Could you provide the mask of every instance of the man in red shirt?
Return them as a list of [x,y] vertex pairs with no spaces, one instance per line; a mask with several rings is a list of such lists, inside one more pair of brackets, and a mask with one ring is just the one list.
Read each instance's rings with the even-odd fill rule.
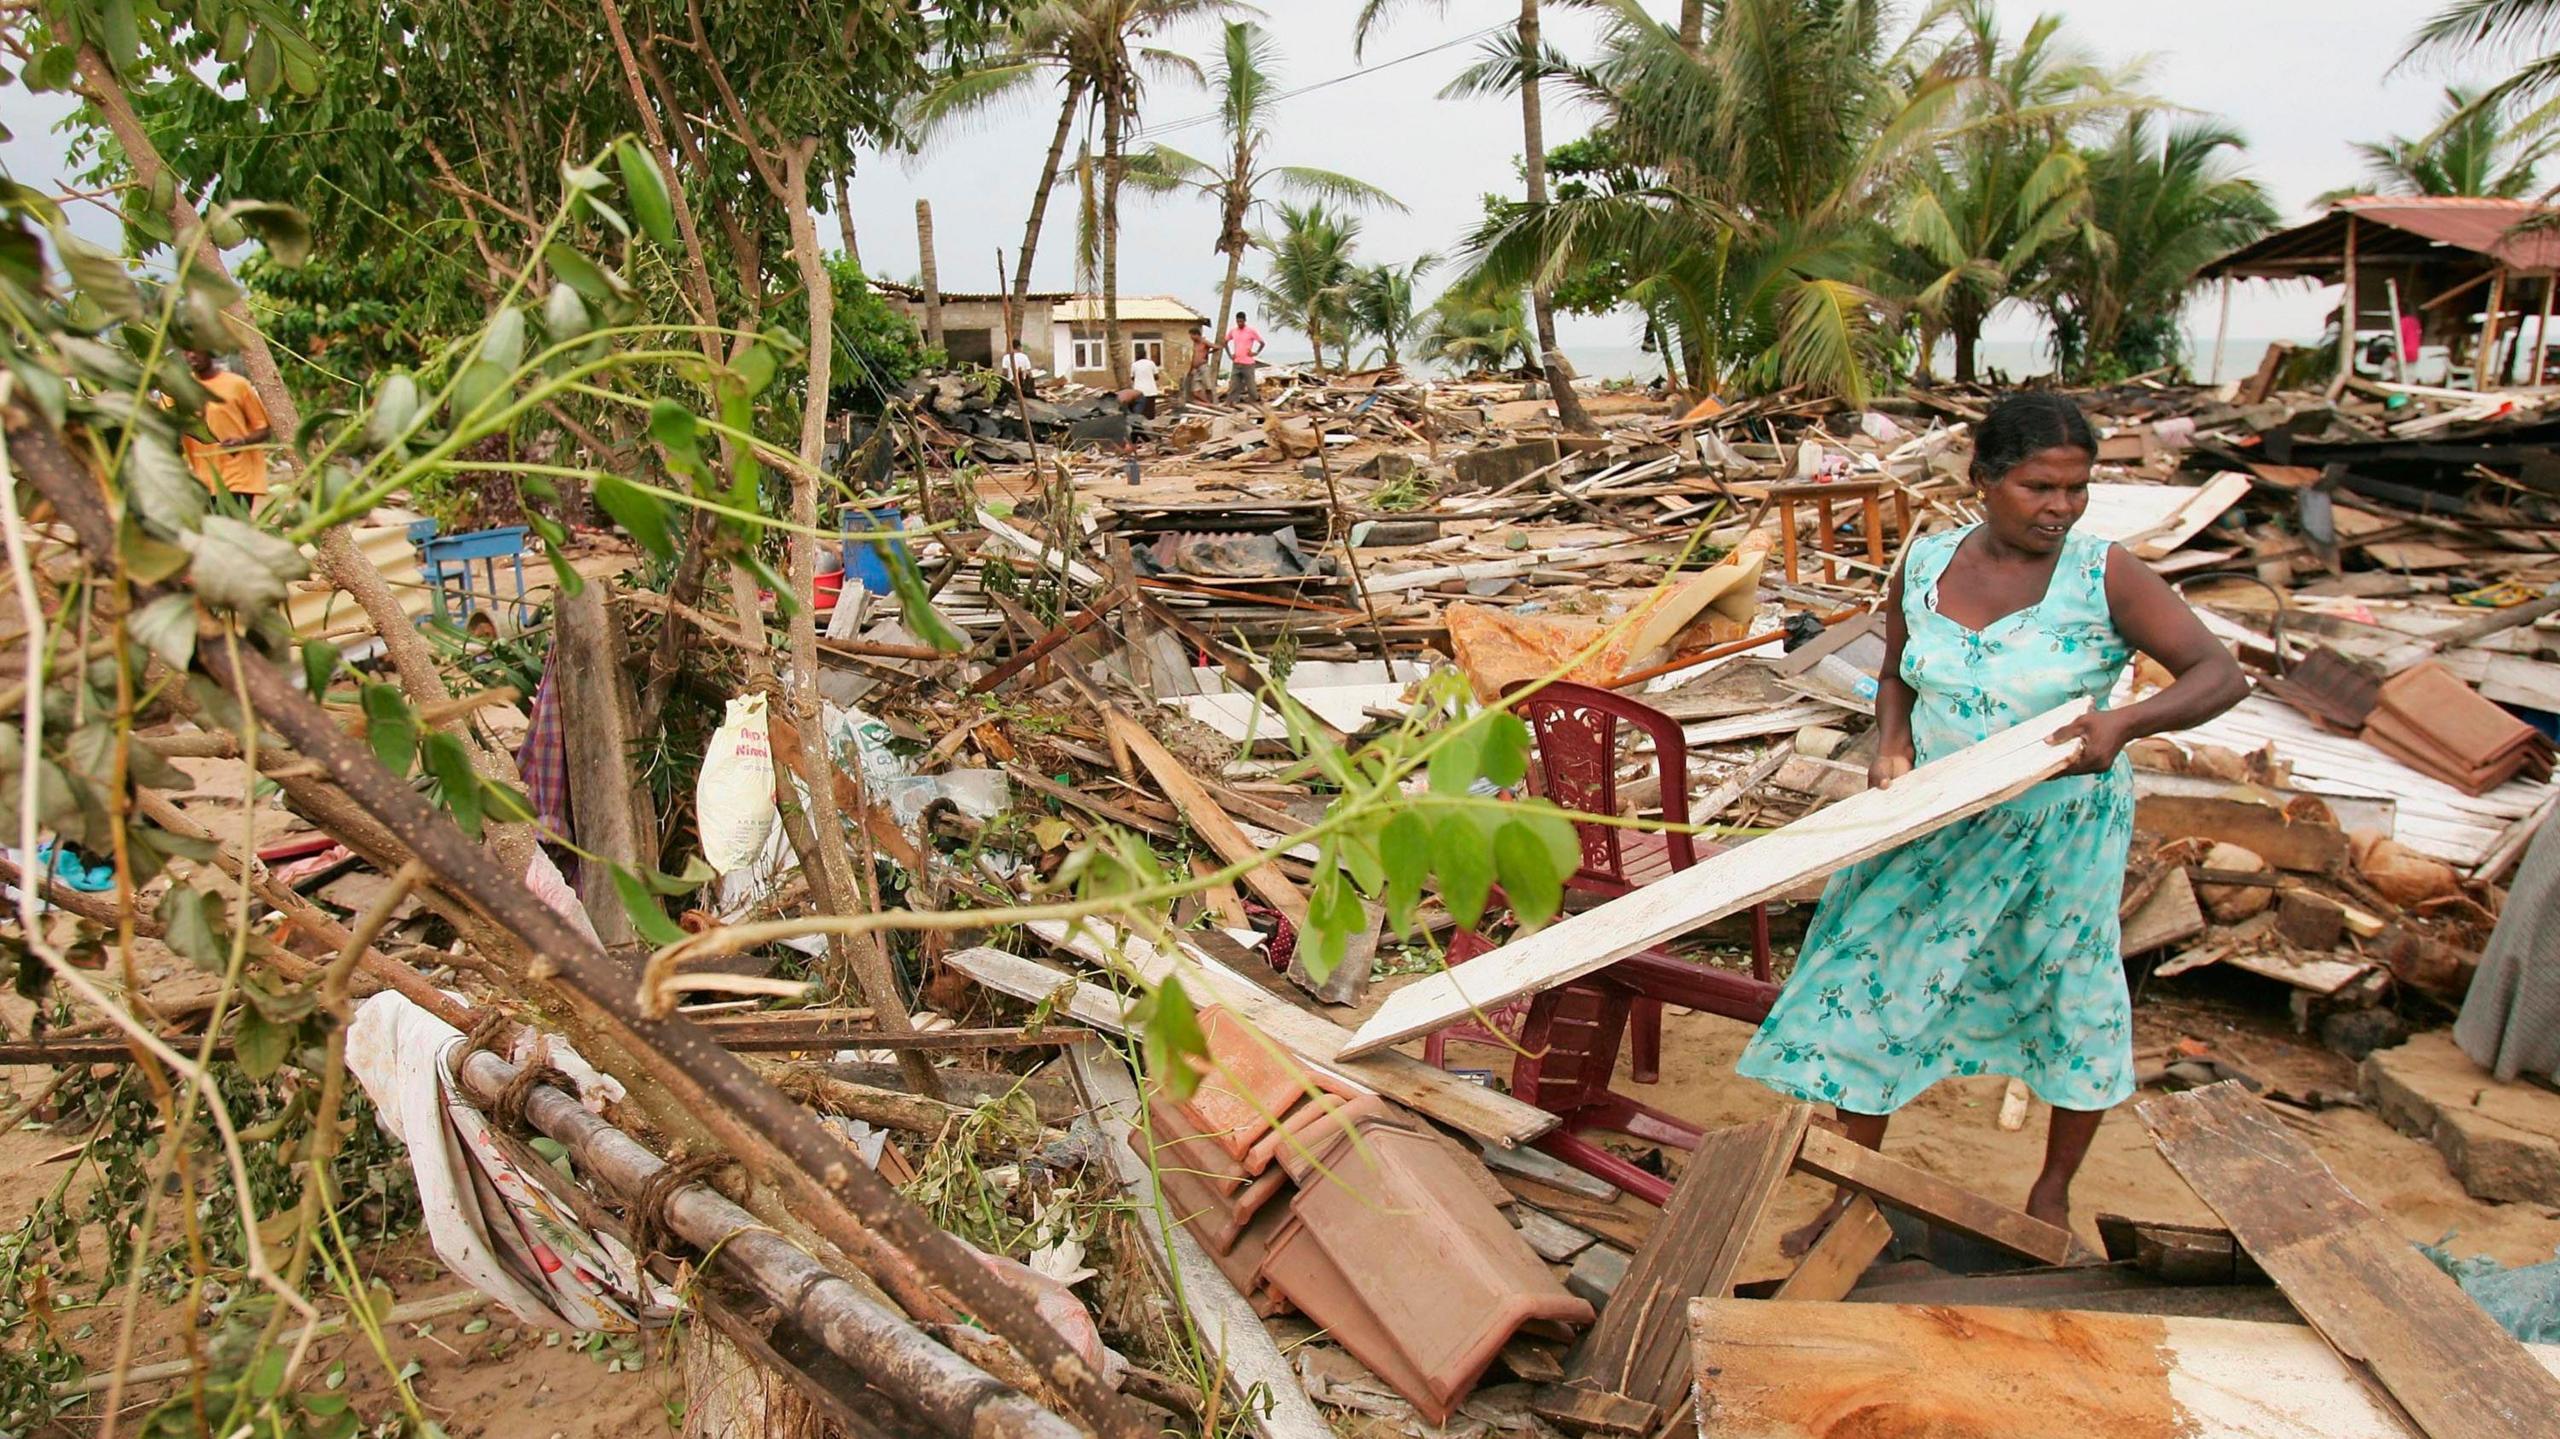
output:
[[1249,323],[1245,312],[1236,312],[1234,325],[1223,339],[1234,371],[1229,397],[1232,402],[1251,403],[1259,400],[1257,377],[1260,356],[1264,348],[1264,339]]

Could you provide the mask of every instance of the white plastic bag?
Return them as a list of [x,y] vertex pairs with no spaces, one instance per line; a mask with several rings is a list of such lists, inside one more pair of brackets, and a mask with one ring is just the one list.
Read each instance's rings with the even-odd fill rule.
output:
[[778,820],[765,696],[751,693],[728,700],[724,721],[709,743],[697,783],[696,807],[705,860],[722,875],[753,864],[763,852]]

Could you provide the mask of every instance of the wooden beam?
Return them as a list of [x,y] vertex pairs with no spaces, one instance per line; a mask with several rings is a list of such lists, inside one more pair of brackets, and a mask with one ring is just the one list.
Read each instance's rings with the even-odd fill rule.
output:
[[2055,1266],[2072,1262],[2076,1248],[2069,1232],[1981,1196],[1904,1161],[1893,1159],[1825,1129],[1808,1130],[1796,1161],[1796,1168],[1943,1227],[1975,1238],[2034,1262]]
[[1685,1301],[1726,1295],[1749,1242],[1807,1133],[1812,1107],[1798,1102],[1759,1122],[1724,1129],[1704,1136],[1691,1155],[1660,1218],[1592,1330],[1568,1359],[1565,1389],[1626,1396],[1666,1414],[1678,1411],[1691,1381]]
[[1025,927],[1052,947],[1154,986],[1178,972],[1196,1002],[1221,1004],[1291,1052],[1357,1091],[1379,1093],[1462,1131],[1505,1148],[1517,1147],[1557,1126],[1557,1116],[1404,1055],[1391,1054],[1346,1063],[1336,1059],[1349,1031],[1320,1015],[1306,1011],[1187,943],[1172,955],[1135,936],[1090,924],[1074,929],[1064,922],[1036,921]]
[[[1263,848],[1252,841],[1218,803],[1207,787],[1142,725],[1116,708],[1105,708],[1103,716],[1108,732],[1159,784],[1193,831],[1229,864],[1259,860]],[[1308,903],[1305,896],[1275,862],[1262,861],[1243,874],[1244,885],[1303,932],[1307,925]]]
[[[621,632],[607,606],[604,583],[592,582],[575,592],[558,591],[553,603],[554,631],[548,666],[552,703],[560,707],[575,841],[580,849],[602,860],[647,873],[660,859],[657,818],[648,788],[634,779],[636,701],[624,660]],[[637,934],[615,888],[609,864],[588,862],[576,866],[578,894],[601,941],[611,950],[637,943]]]
[[1343,1057],[1368,1054],[1404,1039],[1426,1034],[1492,1007],[1571,982],[1622,959],[2014,797],[2057,773],[2076,758],[2076,748],[2050,744],[2046,738],[2088,709],[2087,701],[2075,701],[1911,772],[1887,790],[1861,792],[1780,829],[1494,951],[1399,989],[1354,1036]]
[[1845,1297],[1893,1238],[1890,1223],[1870,1196],[1860,1195],[1827,1227],[1796,1268],[1771,1297],[1776,1300],[1822,1302]]
[[940,963],[963,974],[984,987],[1034,1003],[1053,1002],[1054,1012],[1111,1035],[1126,1035],[1132,1031],[1127,1016],[1135,1001],[1045,963],[992,948],[975,947],[944,956]]
[[[1934,1439],[2011,1439],[2015,1436],[2178,1436],[2182,1439],[2406,1439],[2408,1432],[2311,1333],[2291,1324],[2042,1309],[1881,1304],[1795,1305],[1703,1298],[1689,1306],[1704,1433],[1768,1439],[1839,1439],[1846,1434],[1927,1435]],[[2533,1356],[2545,1368],[2560,1367],[2560,1347],[2543,1346]]]
[[2137,1109],[2159,1149],[2345,1363],[2395,1401],[2411,1427],[2433,1439],[2521,1439],[2549,1435],[2560,1410],[2560,1381],[2393,1227],[2344,1189],[2312,1150],[2234,1082],[2227,1082],[2144,1102]]

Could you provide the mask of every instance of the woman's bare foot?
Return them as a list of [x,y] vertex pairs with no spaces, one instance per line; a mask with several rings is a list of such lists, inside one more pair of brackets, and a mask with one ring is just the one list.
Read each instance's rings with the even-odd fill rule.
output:
[[2071,1228],[2068,1188],[2049,1191],[2040,1186],[2029,1195],[2025,1210],[2030,1216],[2068,1232]]
[[1810,1222],[1786,1233],[1780,1240],[1781,1257],[1798,1258],[1806,1254],[1851,1203],[1851,1196],[1843,1190]]

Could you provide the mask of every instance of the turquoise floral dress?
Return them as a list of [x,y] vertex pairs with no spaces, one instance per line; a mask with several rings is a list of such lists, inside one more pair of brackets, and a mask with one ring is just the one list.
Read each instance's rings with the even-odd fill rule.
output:
[[[2130,1003],[2123,975],[2117,912],[2134,811],[2128,767],[2122,758],[2106,773],[2053,779],[2008,802],[1837,873],[1827,885],[1791,978],[1738,1064],[1739,1072],[1787,1094],[1864,1114],[1892,1113],[1946,1075],[2013,1075],[2054,1107],[2093,1111],[2119,1103],[2133,1092]],[[1919,539],[1908,553],[1901,597],[1906,630],[1900,673],[1916,694],[1911,727],[1917,763],[1924,764],[2078,697],[2102,703],[2131,655],[2105,599],[2108,541],[2070,532],[2044,599],[1977,632],[1938,612],[1938,579],[1971,528]]]

